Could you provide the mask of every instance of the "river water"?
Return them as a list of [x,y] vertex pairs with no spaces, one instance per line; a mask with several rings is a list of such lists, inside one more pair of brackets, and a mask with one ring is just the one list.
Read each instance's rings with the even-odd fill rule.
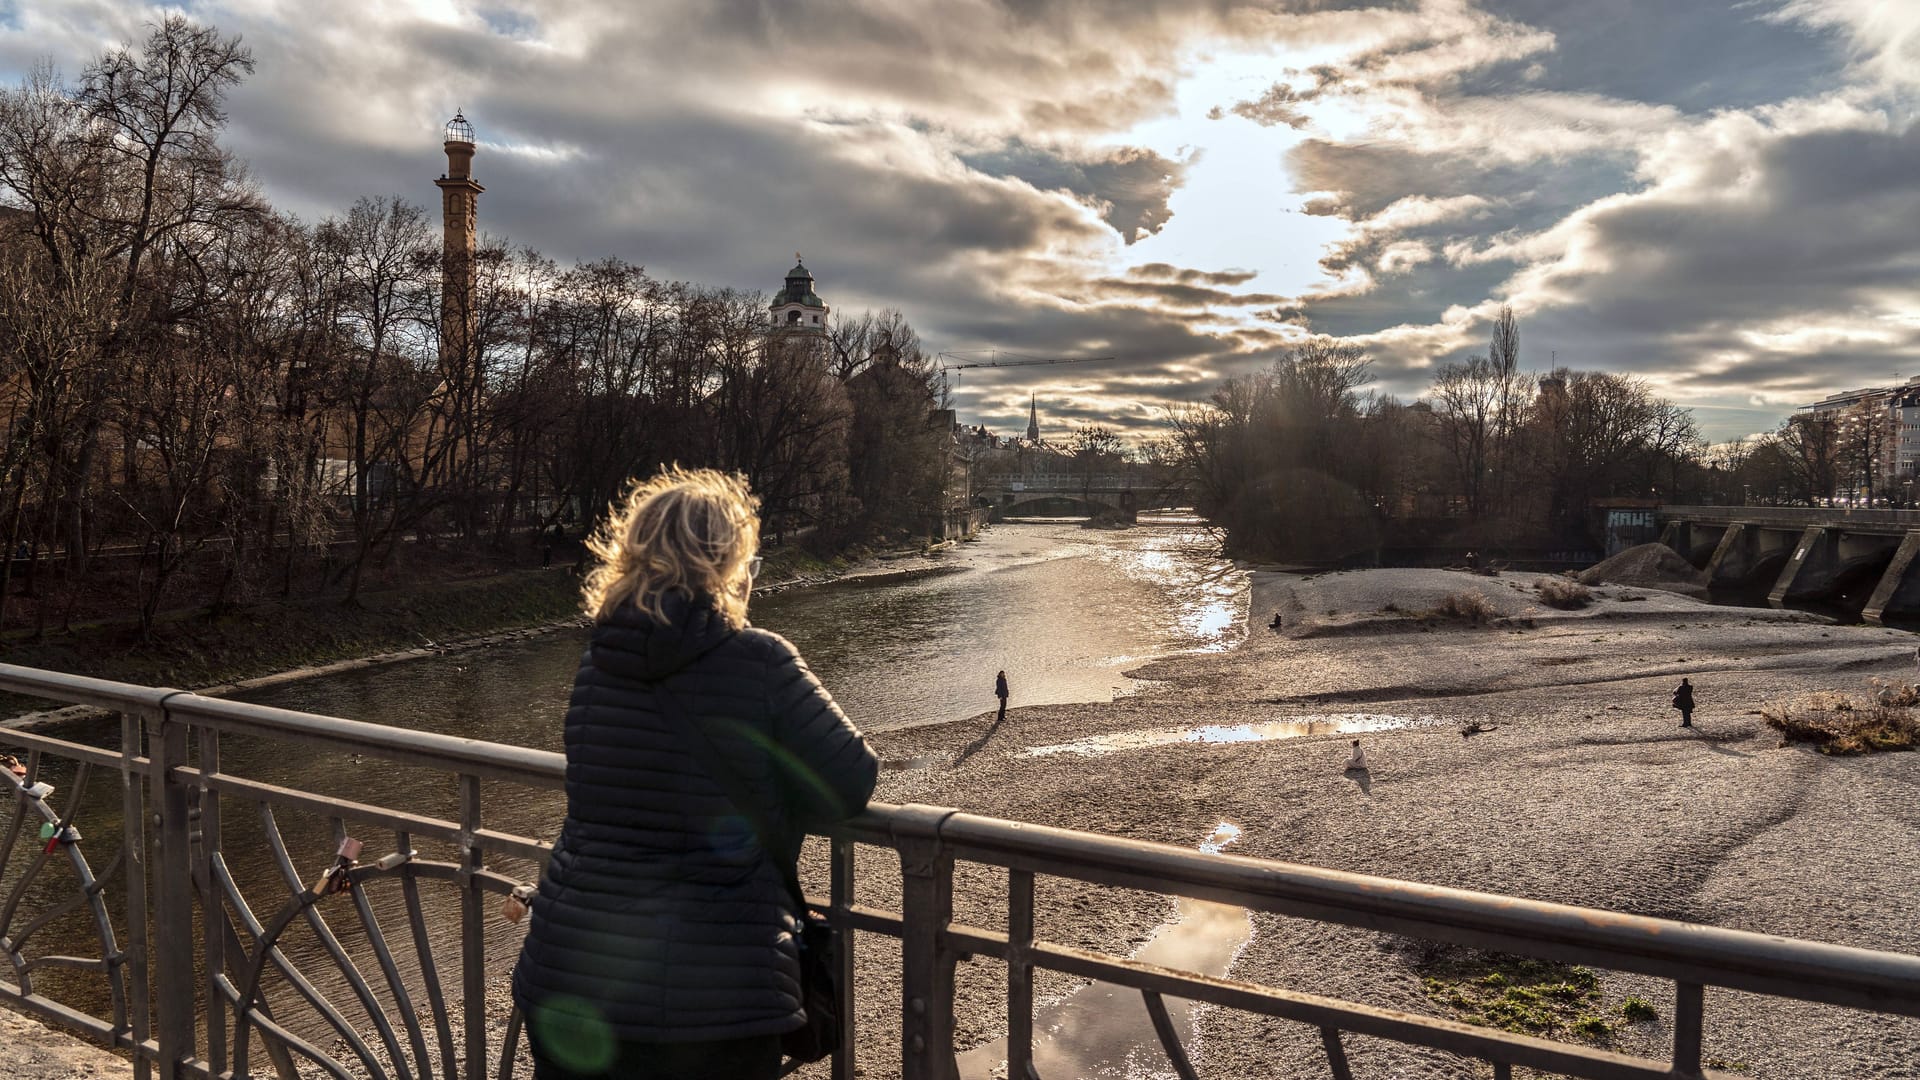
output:
[[[1064,522],[995,525],[978,539],[937,555],[935,571],[903,581],[851,581],[779,592],[752,600],[749,620],[790,639],[857,725],[873,731],[958,720],[992,709],[995,672],[1007,671],[1014,706],[1102,700],[1130,691],[1124,671],[1151,658],[1185,650],[1230,648],[1243,632],[1247,600],[1246,575],[1218,557],[1211,537],[1191,523],[1102,531]],[[518,643],[276,686],[245,695],[245,700],[299,710],[558,750],[566,696],[586,638],[583,630]]]

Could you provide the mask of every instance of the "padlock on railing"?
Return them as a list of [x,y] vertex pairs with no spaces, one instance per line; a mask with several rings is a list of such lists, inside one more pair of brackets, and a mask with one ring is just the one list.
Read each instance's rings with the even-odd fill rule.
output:
[[513,889],[502,903],[501,916],[509,922],[517,924],[522,921],[528,912],[531,901],[537,891],[537,887],[533,885],[520,885]]
[[82,839],[80,831],[69,823],[64,829],[58,829],[53,822],[43,822],[39,831],[39,838],[47,843],[43,849],[46,854],[54,853],[60,843],[76,843]]
[[349,891],[353,886],[350,872],[363,848],[362,842],[347,836],[341,842],[337,851],[335,863],[325,871],[315,883],[311,891],[317,896],[326,896],[336,892]]

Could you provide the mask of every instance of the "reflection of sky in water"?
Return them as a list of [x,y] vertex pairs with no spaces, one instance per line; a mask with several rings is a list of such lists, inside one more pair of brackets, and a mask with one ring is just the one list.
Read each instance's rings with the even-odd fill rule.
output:
[[854,583],[783,593],[754,602],[753,621],[790,637],[851,715],[864,726],[878,729],[961,718],[992,708],[994,672],[1007,670],[1014,706],[1105,699],[1132,689],[1121,671],[1155,657],[1186,650],[1228,647],[1238,640],[1246,605],[1246,575],[1214,555],[1209,537],[1194,528],[1144,528],[1122,531],[1088,530],[1069,524],[999,525],[952,557],[957,572],[896,585],[867,587]]
[[1344,713],[1298,716],[1270,722],[1178,728],[1134,730],[1090,737],[1064,743],[1033,747],[1023,751],[1023,756],[1079,755],[1093,756],[1181,743],[1224,744],[1254,742],[1321,734],[1371,732],[1392,730],[1436,722],[1432,716],[1409,717],[1382,714]]
[[1243,831],[1239,826],[1222,820],[1215,828],[1199,845],[1199,850],[1204,853],[1217,854],[1241,837]]

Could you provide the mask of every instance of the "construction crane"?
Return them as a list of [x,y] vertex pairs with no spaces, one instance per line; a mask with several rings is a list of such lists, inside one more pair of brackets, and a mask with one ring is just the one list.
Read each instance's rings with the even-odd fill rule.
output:
[[1071,357],[1034,357],[989,348],[987,361],[968,360],[965,355],[954,352],[938,353],[939,369],[944,384],[948,372],[977,368],[1006,368],[1104,361],[1114,360],[1115,356]]
[[[986,367],[1017,367],[1115,360],[1115,356],[1081,357],[1033,357],[992,349],[988,351],[990,359],[986,361],[968,360],[962,353],[944,352],[938,354],[941,371],[947,371]],[[1002,355],[1010,358],[1005,360],[999,359]]]

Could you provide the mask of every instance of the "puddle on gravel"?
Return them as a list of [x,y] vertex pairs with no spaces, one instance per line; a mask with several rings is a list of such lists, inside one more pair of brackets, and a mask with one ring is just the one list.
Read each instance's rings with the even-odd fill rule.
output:
[[1388,731],[1436,723],[1436,718],[1362,713],[1299,715],[1288,719],[1256,723],[1126,731],[1026,749],[1021,756],[1035,757],[1061,755],[1097,756],[1119,752],[1183,743],[1227,744],[1274,740],[1313,735]]
[[[1108,1077],[1144,1080],[1175,1076],[1138,991],[1097,981],[1077,990],[1058,1002],[1035,1011],[1033,1056],[1036,1073],[1043,1077]],[[1211,976],[1223,976],[1252,935],[1251,918],[1244,907],[1181,897],[1175,919],[1162,925],[1150,940],[1132,955],[1135,960]],[[965,1080],[1001,1080],[1006,1077],[1006,1042],[1003,1038],[958,1055],[959,1075]],[[1166,1004],[1175,1029],[1191,1057],[1194,1001],[1167,997]],[[1202,852],[1219,853],[1240,838],[1241,828],[1223,821],[1198,845]]]

